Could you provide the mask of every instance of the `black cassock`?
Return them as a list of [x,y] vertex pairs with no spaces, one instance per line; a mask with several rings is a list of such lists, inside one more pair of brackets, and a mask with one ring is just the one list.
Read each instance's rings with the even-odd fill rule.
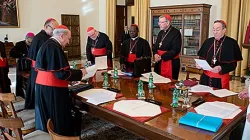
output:
[[108,61],[107,63],[109,67],[112,67],[112,44],[110,40],[109,39],[109,38],[105,33],[99,32],[99,34],[96,40],[92,40],[89,36],[88,38],[86,48],[86,53],[88,61],[91,61],[92,64],[95,64],[95,56],[92,54],[93,50],[103,49],[106,48],[106,53],[101,55],[95,55],[98,56],[102,56],[107,55],[107,61]]
[[125,64],[126,68],[133,68],[133,63],[128,61],[129,54],[132,52],[133,55],[134,53],[137,59],[143,57],[151,57],[151,49],[149,45],[148,41],[142,38],[139,37],[134,40],[130,39],[124,41],[121,48],[120,57],[120,65]]
[[[25,40],[17,42],[13,48],[11,49],[10,54],[11,57],[16,58],[18,59],[16,67],[16,96],[20,96],[24,98],[25,98],[24,91],[23,91],[25,87],[26,86],[22,85],[24,80],[26,80],[19,74],[22,70],[23,71],[22,67],[26,67],[27,68],[28,66],[27,67],[23,65],[28,65],[28,64],[26,60],[26,58],[28,54],[28,52],[29,46],[27,45]],[[26,69],[28,71],[30,71],[30,69]]]
[[161,54],[161,61],[160,61],[155,64],[154,71],[159,74],[165,77],[172,79],[178,80],[178,78],[180,67],[180,62],[179,55],[181,50],[182,42],[181,35],[180,31],[175,28],[171,26],[170,26],[168,30],[164,31],[163,30],[158,33],[157,39],[152,49],[153,53],[153,55],[157,54]]
[[8,76],[9,69],[8,65],[7,60],[5,49],[5,47],[4,43],[0,41],[0,55],[3,59],[3,62],[1,59],[0,62],[1,60],[0,64],[1,62],[0,66],[1,64],[0,69],[0,84],[1,92],[4,93],[10,93],[11,91],[10,87],[11,83],[11,82]]
[[41,30],[33,39],[30,47],[29,48],[28,55],[28,59],[32,61],[32,66],[30,74],[28,81],[26,92],[25,103],[25,108],[28,109],[34,109],[35,91],[35,82],[37,74],[37,73],[34,68],[35,63],[38,51],[44,42],[48,40],[51,37],[43,30]]
[[51,38],[43,44],[41,48],[38,53],[36,61],[36,68],[38,69],[38,73],[36,81],[36,85],[35,108],[36,114],[35,119],[36,125],[36,129],[44,131],[47,131],[46,124],[48,119],[51,118],[55,128],[55,132],[61,135],[65,135],[67,136],[74,135],[74,129],[73,118],[71,114],[71,109],[73,108],[72,101],[69,95],[68,85],[68,81],[80,81],[82,77],[82,73],[81,70],[74,70],[70,69],[68,61],[59,43],[55,39]]
[[[203,44],[198,53],[199,58],[202,59],[206,60],[208,63],[212,68],[216,66],[221,66],[222,70],[217,74],[208,71],[204,71],[202,75],[200,80],[200,84],[206,85],[220,89],[223,88],[229,89],[229,82],[230,78],[229,76],[229,72],[234,71],[237,65],[237,61],[243,60],[242,59],[242,55],[238,45],[237,41],[227,36],[223,36],[219,41],[215,41],[214,37],[207,39]],[[213,63],[214,55],[216,59],[217,60],[215,64]]]

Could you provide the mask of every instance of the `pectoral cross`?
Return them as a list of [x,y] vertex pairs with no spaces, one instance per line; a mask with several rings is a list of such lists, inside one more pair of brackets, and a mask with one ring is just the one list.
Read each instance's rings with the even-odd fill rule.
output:
[[162,45],[162,42],[159,43],[159,49]]
[[212,58],[214,59],[212,60],[214,64],[216,63],[217,59],[216,58]]

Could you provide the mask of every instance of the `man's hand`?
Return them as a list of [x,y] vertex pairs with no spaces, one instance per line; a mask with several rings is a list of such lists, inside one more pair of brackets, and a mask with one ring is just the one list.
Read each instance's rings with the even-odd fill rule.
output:
[[157,62],[161,60],[161,56],[160,56],[157,54],[154,55],[155,62]]
[[121,71],[125,71],[126,70],[126,66],[127,65],[123,64],[121,66]]
[[0,60],[3,61],[3,59],[0,55]]
[[248,89],[247,88],[245,89],[238,94],[238,96],[240,99],[244,99],[249,98]]
[[87,73],[86,69],[84,67],[82,70],[81,68],[82,74],[82,76],[85,76]]
[[221,66],[215,66],[211,71],[215,73],[219,73],[221,70]]

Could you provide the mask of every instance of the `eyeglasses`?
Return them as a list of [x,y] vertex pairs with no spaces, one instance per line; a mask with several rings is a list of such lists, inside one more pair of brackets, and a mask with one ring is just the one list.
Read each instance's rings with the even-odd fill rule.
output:
[[161,21],[163,22],[158,22],[158,24],[162,24],[168,21]]
[[96,31],[91,35],[89,35],[90,38],[94,37],[96,33]]
[[48,25],[48,28],[49,26],[52,30],[56,29],[52,27],[53,26]]

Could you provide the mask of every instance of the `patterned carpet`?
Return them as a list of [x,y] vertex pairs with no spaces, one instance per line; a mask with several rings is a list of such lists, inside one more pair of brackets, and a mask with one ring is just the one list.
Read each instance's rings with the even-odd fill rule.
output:
[[84,113],[83,117],[82,118],[82,126],[81,135],[81,139],[88,140],[144,140],[144,138],[143,138],[117,126],[111,123],[97,117],[89,115],[88,113]]

